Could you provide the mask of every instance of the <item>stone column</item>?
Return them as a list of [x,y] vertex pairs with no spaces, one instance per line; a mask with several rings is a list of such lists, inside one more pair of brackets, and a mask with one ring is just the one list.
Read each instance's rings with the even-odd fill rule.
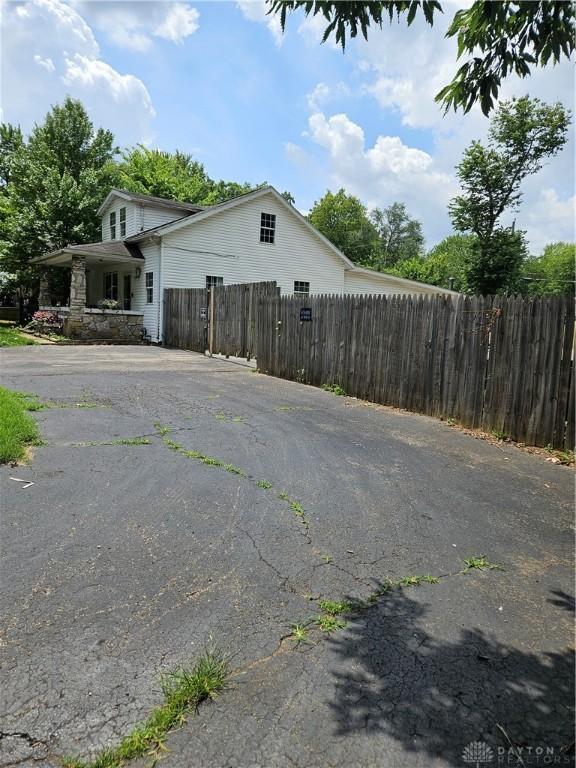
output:
[[49,289],[48,277],[46,271],[42,271],[40,278],[39,285],[38,303],[39,307],[47,306],[51,306],[51,295]]
[[68,318],[65,329],[68,336],[80,336],[83,325],[85,305],[86,305],[86,281],[85,256],[72,256],[70,292],[70,309]]

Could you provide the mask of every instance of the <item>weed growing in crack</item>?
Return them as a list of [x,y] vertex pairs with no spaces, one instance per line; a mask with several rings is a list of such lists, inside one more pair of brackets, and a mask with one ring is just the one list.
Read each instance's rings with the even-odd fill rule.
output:
[[290,499],[289,494],[284,491],[282,491],[278,493],[278,498],[281,500],[286,501],[290,501]]
[[171,450],[177,451],[181,451],[183,450],[181,445],[171,439],[165,438],[163,441],[164,445],[170,449]]
[[331,555],[323,554],[322,556],[321,554],[321,559],[327,564],[329,564],[333,562],[333,558]]
[[274,486],[270,482],[264,479],[257,481],[256,486],[262,489],[270,489]]
[[424,583],[434,584],[439,582],[438,578],[431,575],[413,575],[411,576],[406,576],[399,580],[398,585],[401,586],[419,586]]
[[464,559],[465,568],[464,572],[475,569],[484,570],[484,569],[491,570],[504,570],[500,564],[490,562],[485,556],[481,555],[482,556],[475,556]]
[[322,614],[315,619],[315,620],[320,630],[327,633],[330,633],[346,627],[346,622],[338,617],[327,614]]
[[155,424],[154,422],[154,427],[160,436],[164,436],[170,433],[171,433],[172,429],[170,427],[160,424],[162,423],[157,422]]
[[194,710],[204,701],[215,698],[224,687],[229,675],[228,663],[218,651],[206,651],[193,667],[181,667],[163,676],[161,683],[164,700],[163,704],[153,710],[145,721],[136,725],[128,735],[123,738],[117,746],[105,750],[92,761],[84,761],[73,758],[64,758],[64,765],[68,768],[118,768],[123,765],[124,761],[147,755],[154,757],[163,749],[167,734],[175,727],[182,723],[186,714]]
[[307,626],[304,624],[297,623],[292,625],[292,633],[289,637],[298,645],[301,643],[312,643],[309,637]]
[[300,503],[295,501],[291,501],[290,504],[290,509],[298,516],[302,518],[304,518],[305,513],[303,507]]
[[122,438],[114,440],[107,444],[114,445],[129,445],[133,446],[138,445],[150,445],[151,443],[150,439],[145,437],[137,437],[133,438]]
[[321,600],[318,604],[322,612],[331,616],[337,616],[341,614],[348,613],[354,609],[355,605],[349,601],[343,601]]

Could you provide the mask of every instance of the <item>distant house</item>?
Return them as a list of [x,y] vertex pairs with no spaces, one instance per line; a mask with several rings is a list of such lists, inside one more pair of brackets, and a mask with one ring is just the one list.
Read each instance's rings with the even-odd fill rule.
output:
[[[283,294],[407,294],[454,293],[447,290],[356,266],[273,188],[268,186],[218,205],[207,207],[112,189],[97,212],[102,218],[102,242],[70,246],[33,260],[41,266],[72,266],[70,321],[75,314],[75,323],[86,326],[88,331],[78,335],[136,335],[142,322],[151,341],[162,342],[162,301],[164,288],[202,288],[216,285],[275,280]],[[118,309],[99,308],[103,299],[118,303]],[[46,297],[40,296],[40,304],[47,305]]]

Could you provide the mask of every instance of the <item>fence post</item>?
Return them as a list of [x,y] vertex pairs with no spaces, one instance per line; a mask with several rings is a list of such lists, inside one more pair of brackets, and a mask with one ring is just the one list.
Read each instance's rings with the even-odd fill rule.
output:
[[209,356],[213,357],[214,335],[215,307],[215,302],[214,287],[211,287],[208,292],[209,302]]

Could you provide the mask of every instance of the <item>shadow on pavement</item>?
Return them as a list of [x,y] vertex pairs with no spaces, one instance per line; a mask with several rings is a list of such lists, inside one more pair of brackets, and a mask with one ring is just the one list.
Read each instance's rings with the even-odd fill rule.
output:
[[[524,763],[507,753],[511,746],[549,749],[553,748],[554,765],[573,765],[574,654],[570,651],[538,655],[505,645],[476,629],[463,629],[457,642],[439,641],[425,631],[427,608],[398,589],[384,597],[378,604],[364,613],[344,632],[329,640],[348,672],[336,672],[335,700],[331,703],[339,736],[355,731],[386,733],[422,759],[437,757],[449,765],[464,766],[463,750],[471,742],[484,742],[491,747],[495,765],[547,765],[542,754],[539,762],[523,753]],[[506,755],[498,754],[498,747],[506,749]]]

